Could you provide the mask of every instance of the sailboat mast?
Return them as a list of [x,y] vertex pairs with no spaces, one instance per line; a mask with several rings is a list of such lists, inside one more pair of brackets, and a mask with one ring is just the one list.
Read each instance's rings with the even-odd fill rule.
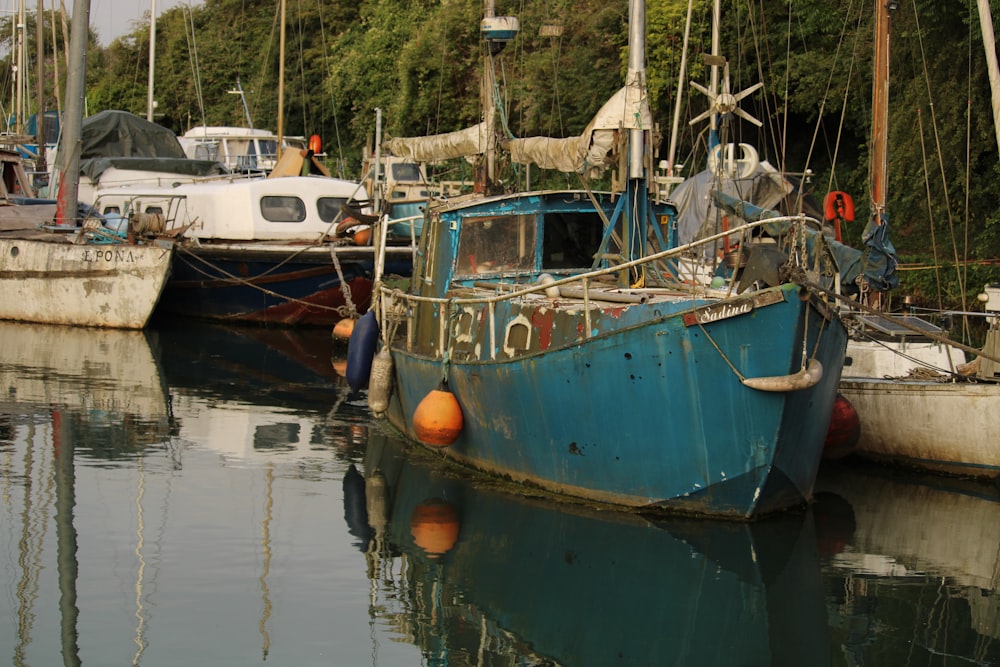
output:
[[[629,96],[635,95],[637,99],[642,99],[645,89],[645,3],[641,0],[630,0],[629,65],[626,84],[629,89]],[[630,132],[630,145],[629,166],[630,178],[644,178],[644,160],[646,145],[645,138],[646,128],[632,128]]]
[[36,93],[38,100],[38,108],[36,118],[36,128],[37,158],[35,162],[35,172],[47,172],[46,158],[45,119],[44,76],[44,11],[43,0],[38,0],[36,19],[36,61],[37,72]]
[[153,122],[154,108],[154,81],[155,59],[156,25],[156,0],[151,0],[150,21],[150,34],[149,57],[148,79],[147,102],[147,121]]
[[282,153],[284,122],[284,85],[286,22],[286,0],[281,0],[280,7],[280,14],[279,62],[278,103],[277,136],[276,158],[280,160]]
[[20,0],[18,4],[18,11],[16,23],[16,41],[15,88],[16,92],[15,121],[16,134],[20,137],[24,132],[24,124],[26,104],[26,81],[24,65],[26,49],[25,26],[25,5],[24,0]]
[[78,217],[78,203],[80,158],[82,147],[82,124],[84,104],[87,46],[90,5],[90,0],[74,0],[74,5],[69,53],[69,71],[67,79],[66,100],[67,105],[65,121],[63,127],[62,146],[58,156],[61,175],[58,192],[56,216],[56,225],[75,225]]
[[977,0],[978,9],[986,57],[989,79],[991,87],[991,100],[997,144],[1000,148],[1000,68],[997,57],[995,36],[990,7],[989,0]]
[[889,3],[883,0],[879,0],[875,3],[875,28],[873,92],[872,151],[870,182],[870,190],[872,215],[877,225],[885,210],[888,173],[888,111],[889,65]]
[[[493,54],[491,42],[485,42],[484,47],[487,51],[487,56],[484,60],[484,72],[482,81],[481,100],[485,124],[485,139],[487,143],[484,154],[486,167],[484,190],[490,189],[497,179],[496,158],[496,152],[494,147],[496,116],[493,99],[493,90],[495,85],[493,65]],[[484,21],[488,21],[495,17],[495,5],[494,0],[484,0]]]

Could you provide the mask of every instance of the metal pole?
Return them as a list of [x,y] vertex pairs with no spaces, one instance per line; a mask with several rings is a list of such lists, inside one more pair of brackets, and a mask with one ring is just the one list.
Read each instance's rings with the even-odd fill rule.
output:
[[61,148],[58,156],[61,175],[58,192],[56,216],[56,225],[76,225],[78,214],[78,201],[80,158],[82,147],[82,124],[85,90],[86,58],[89,23],[90,0],[74,0],[69,56],[70,67],[67,79],[66,97],[67,107]]
[[149,63],[148,74],[147,109],[147,120],[153,123],[154,109],[154,81],[155,59],[156,25],[156,0],[151,0],[150,25]]

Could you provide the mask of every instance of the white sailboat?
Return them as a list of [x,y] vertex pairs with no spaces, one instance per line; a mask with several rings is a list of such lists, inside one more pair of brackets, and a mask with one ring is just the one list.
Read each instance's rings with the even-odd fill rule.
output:
[[[940,329],[916,317],[882,314],[868,310],[852,315],[855,323],[839,391],[856,407],[862,430],[855,451],[865,457],[953,474],[1000,478],[1000,441],[996,420],[1000,405],[1000,285],[986,285],[981,295],[989,326],[982,350],[972,350],[944,338]],[[885,3],[876,3],[876,105],[875,121],[882,124],[871,133],[876,140],[872,192],[876,215],[881,215],[886,206],[887,136],[885,112],[888,87],[888,55],[890,11]],[[992,52],[991,81],[994,85],[994,112],[1000,113],[997,96],[1000,76],[996,75],[996,58],[989,7],[980,2],[980,15],[988,57]],[[961,349],[980,355],[972,364],[966,365]]]
[[57,202],[39,202],[16,153],[3,154],[4,183],[0,205],[0,319],[98,327],[140,329],[146,325],[159,299],[169,271],[173,245],[168,242],[142,239],[133,229],[127,236],[111,233],[98,224],[80,223],[78,197],[79,151],[86,65],[86,40],[89,18],[89,0],[75,1],[72,38],[70,43],[72,67],[67,85],[67,108],[63,139],[59,168],[64,175]]

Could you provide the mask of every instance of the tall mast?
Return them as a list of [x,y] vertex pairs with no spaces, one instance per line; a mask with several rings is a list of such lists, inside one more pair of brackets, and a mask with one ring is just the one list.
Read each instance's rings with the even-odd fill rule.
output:
[[36,94],[38,101],[38,108],[36,118],[36,139],[38,155],[35,165],[35,172],[47,172],[46,158],[45,119],[44,74],[44,13],[43,0],[38,0],[36,19],[36,57],[37,69]]
[[26,93],[27,87],[25,73],[26,48],[25,23],[25,5],[24,0],[19,0],[16,26],[15,91],[16,89],[15,104],[16,132],[18,136],[23,135],[26,104]]
[[872,153],[870,181],[870,190],[872,215],[877,225],[885,210],[888,173],[888,109],[889,75],[889,4],[888,0],[875,0],[875,22],[874,67],[872,106],[873,111],[872,132]]
[[485,160],[485,173],[478,174],[476,180],[476,189],[481,188],[485,192],[494,189],[498,181],[497,154],[497,110],[494,92],[495,84],[494,59],[503,49],[507,43],[514,39],[519,30],[519,22],[515,16],[496,16],[494,0],[484,0],[484,14],[481,24],[484,54],[484,67],[480,93],[486,146],[482,147]]
[[147,121],[153,122],[155,101],[154,103],[154,81],[155,59],[156,25],[156,0],[151,0],[150,21],[150,34],[149,57],[148,79],[147,102]]
[[284,124],[283,106],[284,104],[284,78],[285,56],[286,9],[286,0],[281,0],[280,8],[281,14],[280,20],[279,57],[278,107],[277,132],[277,145],[276,150],[277,158],[280,159],[282,151]]
[[82,147],[82,123],[84,104],[87,46],[89,23],[90,0],[74,0],[69,56],[70,67],[67,79],[66,100],[66,115],[63,127],[62,145],[58,155],[60,173],[56,215],[56,225],[75,225],[78,217],[78,201],[80,158]]
[[[626,84],[629,89],[629,95],[635,95],[637,99],[642,99],[646,88],[645,75],[645,2],[641,0],[630,0],[629,30],[629,61]],[[645,136],[646,128],[634,128],[630,130],[629,169],[629,178],[634,179],[645,177],[645,169],[644,160],[646,145]]]
[[669,144],[667,168],[667,176],[671,178],[675,177],[675,169],[676,149],[679,130],[679,124],[682,107],[683,88],[686,75],[686,64],[693,10],[693,0],[689,0],[681,56],[680,68],[673,120]]
[[[491,45],[488,41],[485,46],[487,52],[482,83],[481,98],[485,124],[485,135],[487,144],[485,148],[486,170],[486,189],[491,188],[496,181],[497,176],[496,169],[496,152],[494,148],[496,115],[493,100],[493,91],[495,84],[493,66],[493,51]],[[484,21],[488,22],[495,17],[495,7],[494,0],[484,0]]]
[[977,2],[987,63],[989,79],[991,87],[991,100],[995,130],[998,147],[1000,147],[1000,68],[998,64],[994,29],[990,9],[989,0],[979,0]]

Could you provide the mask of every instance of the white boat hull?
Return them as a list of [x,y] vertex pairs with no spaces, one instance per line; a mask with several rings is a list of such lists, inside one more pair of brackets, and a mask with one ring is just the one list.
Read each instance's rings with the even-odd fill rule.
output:
[[55,324],[128,329],[141,329],[146,325],[158,301],[168,275],[173,247],[157,245],[86,245],[19,239],[0,239],[0,319]]
[[878,379],[841,377],[840,391],[856,408],[861,426],[861,434],[856,450],[859,455],[889,462],[906,464],[947,473],[985,477],[1000,477],[1000,392],[1000,384],[937,382],[900,379]]

